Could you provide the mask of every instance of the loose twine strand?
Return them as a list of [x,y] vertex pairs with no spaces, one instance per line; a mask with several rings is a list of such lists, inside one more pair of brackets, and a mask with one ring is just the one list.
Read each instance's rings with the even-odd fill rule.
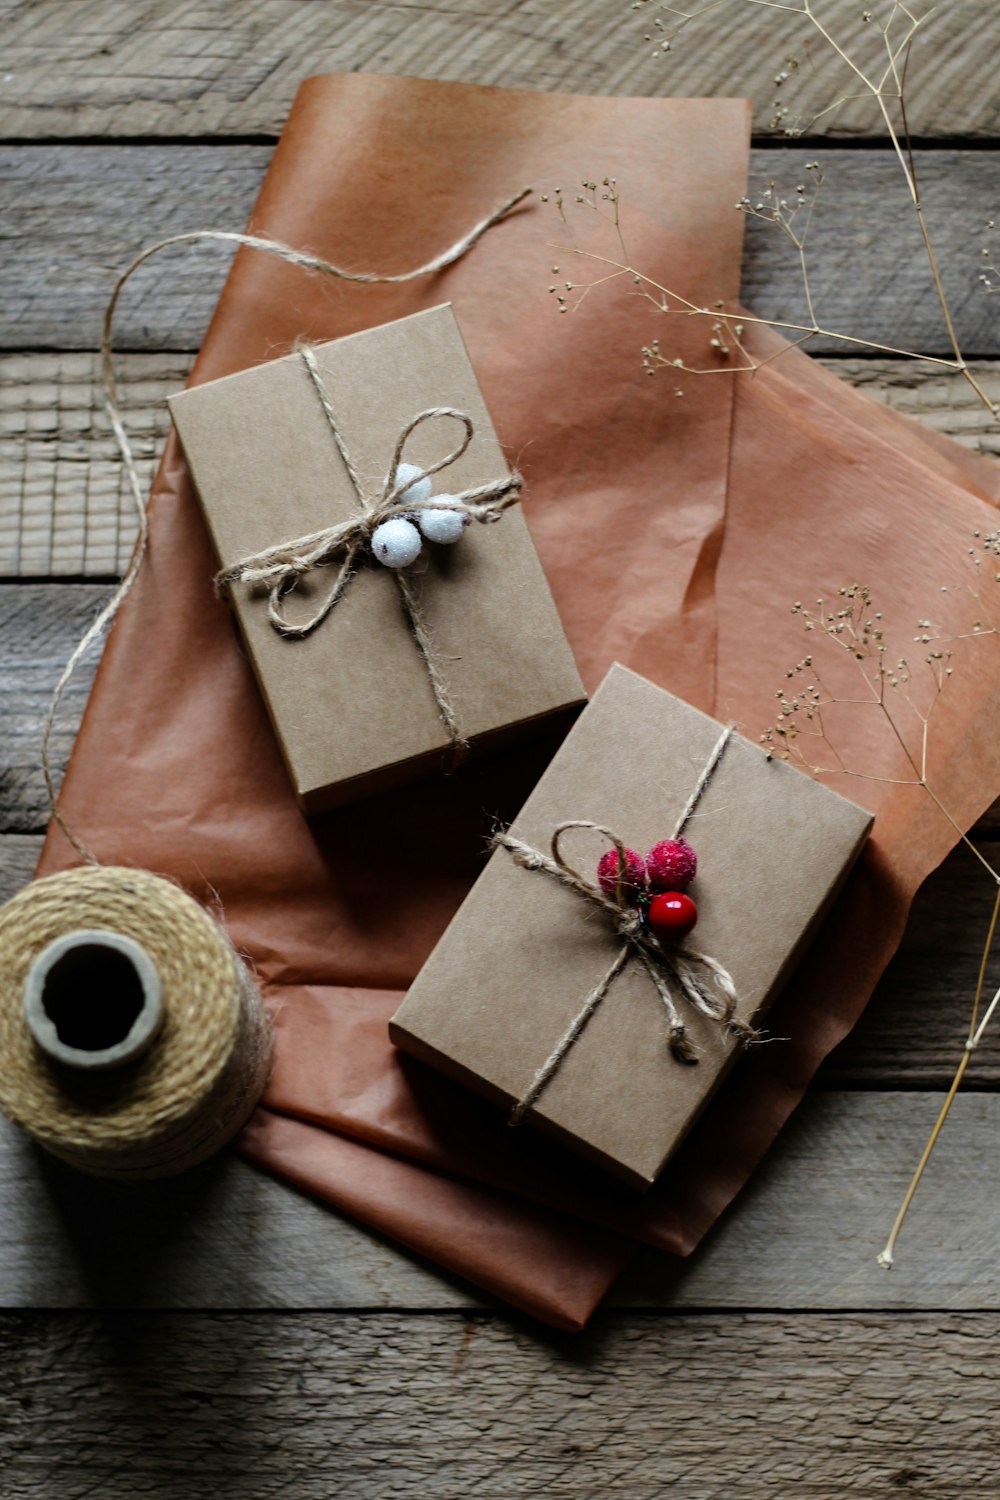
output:
[[[631,957],[637,960],[649,978],[666,1010],[670,1025],[669,1044],[672,1055],[680,1062],[691,1065],[698,1061],[674,996],[675,988],[694,1008],[746,1044],[757,1039],[757,1033],[734,1015],[739,997],[729,971],[713,957],[688,947],[665,948],[645,926],[638,908],[629,905],[622,885],[627,866],[625,845],[614,831],[588,820],[567,820],[555,826],[548,855],[507,833],[498,833],[493,840],[493,848],[505,848],[520,867],[545,873],[607,913],[623,942],[605,974],[591,992],[511,1110],[507,1123],[516,1127],[535,1104],[581,1035]],[[571,829],[595,830],[612,843],[618,854],[618,878],[615,895],[611,897],[571,866],[561,851],[561,837]],[[721,733],[678,819],[673,836],[678,839],[701,800],[734,732],[731,724]]]
[[43,775],[52,818],[71,846],[86,864],[97,865],[101,862],[73,832],[57,807],[57,797],[51,765],[51,738],[60,702],[68,684],[86,651],[110,626],[135,583],[143,561],[148,541],[147,507],[142,484],[122,418],[113,358],[113,323],[120,296],[131,277],[145,262],[169,247],[213,241],[261,251],[320,276],[358,284],[399,284],[437,273],[465,255],[484,234],[533,192],[527,187],[494,210],[448,248],[414,270],[392,274],[347,270],[317,256],[293,249],[279,241],[234,232],[201,230],[170,236],[144,249],[118,277],[102,318],[101,361],[105,406],[124,468],[138,524],[136,543],[127,569],[113,595],[74,648],[54,688],[43,729],[41,753]]
[[[506,509],[519,502],[523,479],[516,471],[504,478],[451,495],[415,501],[406,499],[408,489],[460,459],[474,438],[474,423],[465,413],[449,407],[432,407],[416,415],[400,432],[387,476],[376,496],[369,495],[349,453],[312,347],[303,344],[297,349],[316,392],[355,493],[359,512],[350,519],[255,553],[219,571],[214,581],[218,594],[238,583],[268,590],[268,619],[281,636],[299,640],[318,628],[343,597],[360,556],[378,526],[391,518],[409,516],[422,509],[450,510],[485,524],[498,521]],[[442,671],[433,651],[430,635],[417,594],[406,569],[392,569],[416,645],[424,663],[438,710],[457,758],[468,748]],[[423,423],[451,418],[463,425],[462,439],[443,457],[401,481],[397,475],[407,441]],[[311,616],[296,623],[288,619],[282,603],[303,577],[339,557],[342,561],[331,585]]]
[[[176,884],[146,871],[91,864],[33,882],[0,910],[0,1108],[50,1150],[78,1168],[106,1177],[144,1179],[183,1171],[217,1151],[245,1122],[266,1084],[272,1053],[271,1029],[253,977],[220,924]],[[42,1061],[24,1019],[23,989],[32,965],[51,941],[83,927],[111,930],[133,938],[150,957],[162,981],[166,1019],[156,1045],[122,1073],[75,1076]]]

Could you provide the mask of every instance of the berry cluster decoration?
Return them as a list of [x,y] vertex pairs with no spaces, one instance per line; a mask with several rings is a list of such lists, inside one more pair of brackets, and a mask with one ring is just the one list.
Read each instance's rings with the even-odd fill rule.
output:
[[[376,527],[371,537],[371,550],[376,559],[387,567],[399,570],[412,564],[420,554],[424,540],[441,545],[451,545],[459,540],[469,520],[468,515],[456,509],[427,507],[425,503],[432,494],[432,481],[414,464],[400,463],[396,471],[396,481],[403,482],[414,480],[400,493],[401,502],[417,506],[411,517],[395,516]],[[452,502],[455,496],[443,494],[437,498],[444,502]]]
[[602,855],[597,868],[598,883],[606,896],[637,908],[651,933],[661,942],[674,943],[682,941],[695,926],[698,916],[696,904],[686,892],[697,872],[697,859],[694,849],[682,838],[659,841],[644,858],[634,851],[625,849],[623,861],[617,849],[608,850]]

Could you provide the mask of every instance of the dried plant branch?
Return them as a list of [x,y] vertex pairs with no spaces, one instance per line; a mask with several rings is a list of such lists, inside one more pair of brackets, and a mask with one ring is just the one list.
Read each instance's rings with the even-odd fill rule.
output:
[[876,1259],[887,1270],[892,1268],[897,1240],[920,1183],[964,1077],[969,1062],[980,1041],[1000,999],[1000,988],[995,994],[981,1022],[976,1023],[984,985],[987,965],[992,949],[1000,908],[1000,881],[999,879],[986,940],[983,950],[973,1004],[968,1038],[961,1058],[932,1130],[907,1189],[893,1224],[885,1246]]
[[[788,121],[788,108],[778,99],[771,124],[793,137],[805,134],[815,123],[851,99],[875,98],[886,111],[899,106],[904,94],[906,70],[915,36],[934,17],[934,8],[918,14],[903,0],[890,0],[886,18],[881,21],[870,6],[860,9],[862,27],[880,34],[883,46],[877,50],[882,62],[872,67],[859,61],[857,51],[849,50],[848,44],[837,39],[813,8],[812,0],[781,4],[778,0],[710,0],[688,12],[663,0],[631,0],[632,11],[656,11],[652,24],[657,36],[647,33],[646,40],[655,42],[654,57],[669,53],[685,28],[733,6],[775,12],[802,19],[840,60],[852,81],[860,87],[846,91],[807,120]],[[798,68],[797,59],[791,57],[773,81],[779,89]]]
[[[992,401],[964,357],[928,225],[908,120],[907,79],[914,40],[934,12],[918,12],[905,0],[886,0],[877,16],[873,7],[861,11],[862,26],[879,37],[873,62],[856,43],[836,36],[813,8],[813,0],[706,0],[687,9],[664,0],[631,0],[634,11],[655,8],[656,55],[668,53],[684,29],[737,4],[804,22],[845,69],[849,85],[808,120],[792,119],[780,91],[800,72],[797,58],[789,57],[773,79],[779,92],[770,125],[795,138],[851,100],[872,100],[900,169],[941,314],[950,354],[931,355],[841,332],[822,323],[811,278],[808,249],[822,177],[816,160],[806,164],[812,186],[801,184],[785,199],[770,182],[758,199],[742,198],[738,210],[771,226],[795,249],[806,314],[805,320],[766,318],[727,310],[723,302],[701,306],[654,279],[633,262],[624,235],[615,178],[584,182],[575,205],[602,216],[612,227],[618,253],[604,254],[572,245],[567,252],[599,269],[590,281],[567,280],[549,287],[563,313],[576,310],[593,290],[624,279],[661,314],[709,320],[709,362],[700,367],[664,353],[657,338],[642,350],[644,366],[651,375],[662,369],[693,375],[754,373],[784,352],[784,348],[758,358],[747,335],[748,326],[769,327],[784,334],[796,348],[821,338],[894,356],[917,359],[962,376],[994,419],[1000,418],[1000,403]],[[861,681],[853,692],[834,692],[822,681],[813,656],[804,657],[788,674],[797,687],[779,690],[779,718],[762,738],[771,752],[796,761],[814,776],[841,775],[914,788],[926,795],[994,885],[993,909],[983,945],[963,1054],[878,1262],[891,1268],[898,1236],[973,1054],[1000,1006],[999,988],[981,1015],[986,978],[1000,923],[1000,873],[965,833],[932,783],[930,768],[931,733],[951,677],[953,648],[970,640],[1000,635],[979,587],[963,589],[979,610],[970,628],[948,633],[922,620],[915,638],[922,650],[914,669],[903,654],[893,664],[879,614],[872,609],[870,591],[857,585],[842,589],[839,607],[829,612],[821,600],[812,612],[797,605],[807,627],[844,652]],[[892,778],[846,764],[828,731],[826,711],[835,707],[878,713],[912,774]],[[998,261],[988,240],[980,250],[978,280],[987,293],[1000,291]],[[987,560],[999,583],[1000,531],[978,539],[973,552],[977,569]],[[563,194],[551,194],[563,223],[569,224]]]
[[[934,627],[928,619],[919,620],[914,641],[922,650],[915,668],[906,656],[892,657],[880,612],[874,609],[870,589],[856,584],[841,588],[837,606],[831,609],[821,599],[812,610],[795,603],[791,612],[802,617],[806,633],[818,633],[824,646],[845,655],[861,680],[860,697],[833,690],[824,682],[812,653],[787,670],[786,677],[794,686],[777,689],[778,715],[760,739],[769,753],[794,762],[814,776],[841,774],[900,786],[910,785],[926,794],[994,884],[993,906],[982,948],[965,1045],[951,1083],[877,1262],[888,1270],[893,1265],[897,1240],[971,1059],[1000,1005],[1000,988],[980,1015],[987,975],[1000,921],[1000,873],[959,825],[932,784],[929,773],[930,729],[953,672],[954,646],[973,639],[999,638],[1000,629],[986,608],[980,584],[958,590],[980,607],[969,628],[953,632]],[[913,772],[913,778],[890,778],[847,766],[827,730],[824,710],[847,705],[876,710]],[[976,533],[970,553],[975,568],[980,575],[986,562],[999,584],[1000,532]]]
[[[807,240],[823,178],[817,161],[806,162],[805,171],[814,174],[815,184],[810,191],[803,182],[794,189],[794,202],[779,195],[773,182],[769,182],[758,199],[742,198],[735,207],[745,215],[773,225],[796,249],[810,323],[726,312],[722,300],[710,306],[694,302],[650,276],[634,263],[626,242],[616,179],[585,180],[575,195],[573,207],[599,215],[613,232],[618,254],[605,254],[576,245],[552,247],[563,253],[608,269],[585,282],[571,279],[549,285],[562,313],[577,311],[592,291],[619,280],[625,280],[660,313],[710,320],[709,353],[717,363],[697,366],[663,353],[658,337],[642,349],[643,365],[651,375],[662,367],[693,376],[754,373],[786,352],[782,347],[761,358],[750,353],[742,340],[747,326],[767,327],[790,336],[792,347],[802,347],[817,338],[828,338],[852,347],[925,362],[964,375],[992,415],[1000,419],[1000,403],[993,402],[962,358],[930,355],[907,348],[845,333],[822,324],[816,319],[807,260]],[[569,226],[566,197],[560,188],[541,195],[542,203],[553,203],[564,225]],[[552,266],[552,275],[561,275],[559,264]],[[734,347],[741,358],[730,358]]]
[[[850,100],[871,99],[898,162],[918,230],[951,353],[950,358],[929,361],[954,371],[972,387],[978,399],[994,418],[1000,418],[1000,405],[990,398],[963,355],[936,250],[928,227],[908,121],[906,83],[914,40],[935,14],[934,9],[917,10],[904,0],[888,0],[878,15],[874,2],[860,11],[861,33],[849,39],[837,35],[816,11],[813,0],[708,0],[687,9],[664,0],[630,0],[633,11],[656,12],[645,40],[654,42],[654,57],[669,53],[683,32],[733,6],[783,14],[783,20],[797,19],[839,60],[849,85],[834,100],[815,111],[808,119],[792,119],[779,91],[799,70],[797,59],[791,56],[773,78],[779,92],[770,124],[792,138],[801,136]],[[804,237],[799,249],[809,325],[781,320],[760,320],[777,329],[801,335],[799,344],[821,336],[887,353],[923,358],[911,351],[853,338],[820,325],[814,309],[805,258]],[[980,280],[988,291],[995,290],[996,269],[991,259],[981,269]],[[881,39],[873,59],[867,59],[873,31]],[[780,231],[789,232],[779,213],[769,216]],[[754,369],[752,361],[730,369]],[[660,361],[680,369],[675,359]],[[691,368],[691,375],[708,372]],[[767,217],[753,209],[753,217]]]

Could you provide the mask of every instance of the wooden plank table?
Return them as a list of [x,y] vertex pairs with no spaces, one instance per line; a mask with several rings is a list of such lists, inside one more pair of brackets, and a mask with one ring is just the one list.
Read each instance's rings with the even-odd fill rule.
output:
[[[648,1497],[820,1500],[849,1495],[945,1499],[996,1490],[994,1336],[1000,1327],[995,1143],[1000,1132],[1000,1044],[993,1036],[976,1056],[889,1276],[874,1261],[960,1050],[986,899],[968,858],[955,853],[920,893],[903,945],[857,1030],[830,1060],[797,1116],[737,1204],[689,1263],[644,1255],[582,1338],[550,1335],[229,1156],[180,1181],[132,1192],[79,1180],[7,1127],[0,1129],[0,1492],[4,1499],[268,1497]],[[48,694],[73,642],[105,597],[131,543],[127,500],[98,398],[95,347],[110,274],[134,249],[168,231],[243,224],[298,80],[315,70],[359,68],[580,92],[754,93],[761,101],[751,176],[796,181],[805,159],[820,156],[835,191],[813,277],[826,322],[945,353],[889,155],[860,103],[836,118],[842,134],[786,143],[767,133],[775,61],[784,55],[771,18],[739,0],[720,7],[709,33],[658,59],[626,0],[394,1],[360,0],[0,0],[0,190],[6,246],[0,269],[0,897],[29,880],[46,818],[37,747]],[[982,358],[986,388],[1000,400],[997,311],[975,282],[983,222],[1000,204],[996,23],[979,0],[954,0],[916,51],[910,82],[911,123],[965,350]],[[183,382],[225,270],[222,257],[153,264],[119,323],[128,422],[147,475],[165,430],[163,395]],[[848,380],[975,448],[1000,453],[1000,430],[957,381],[913,362],[845,357],[829,346],[823,355]],[[744,270],[745,298],[759,313],[786,315],[793,268],[772,237],[750,233]],[[56,747],[65,760],[87,689],[86,671],[70,693]],[[819,96],[829,97],[831,58],[814,46],[808,56]],[[999,855],[997,809],[975,835]],[[857,20],[855,0],[829,0],[834,18]]]

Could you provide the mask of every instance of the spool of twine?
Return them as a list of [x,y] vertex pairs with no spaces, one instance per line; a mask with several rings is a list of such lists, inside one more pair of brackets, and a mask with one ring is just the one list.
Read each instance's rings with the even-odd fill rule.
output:
[[129,566],[113,596],[77,643],[55,686],[43,730],[41,760],[53,821],[85,864],[83,868],[37,881],[0,910],[0,1108],[55,1154],[85,1171],[111,1178],[147,1178],[175,1174],[211,1156],[245,1123],[265,1085],[271,1060],[271,1032],[257,987],[221,927],[178,887],[147,872],[102,865],[61,816],[50,758],[50,742],[61,698],[81,658],[115,618],[139,575],[149,536],[143,487],[120,412],[112,358],[112,330],[117,303],[128,280],[151,257],[177,244],[223,243],[269,254],[314,274],[356,284],[402,283],[437,273],[467,253],[489,229],[531,194],[525,188],[424,265],[397,274],[350,270],[259,236],[203,229],[169,237],[143,250],[119,276],[104,314],[101,347],[106,406],[138,518],[138,538]]
[[271,1031],[257,985],[220,925],[178,886],[145,871],[94,865],[35,881],[0,910],[0,1108],[52,1153],[82,1170],[107,1178],[144,1179],[179,1173],[211,1156],[245,1123],[266,1084],[271,1058]]

